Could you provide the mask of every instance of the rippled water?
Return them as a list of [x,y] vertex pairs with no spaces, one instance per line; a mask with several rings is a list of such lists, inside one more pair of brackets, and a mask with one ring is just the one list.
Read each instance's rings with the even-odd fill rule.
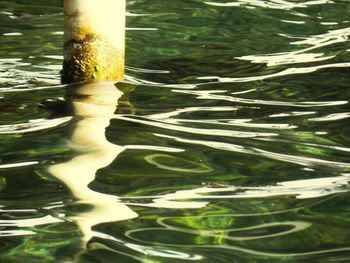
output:
[[93,86],[64,86],[59,83],[59,72],[61,68],[63,11],[60,0],[14,0],[0,2],[0,148],[0,262],[188,262],[350,262],[349,197],[350,166],[349,157],[350,148],[349,123],[350,43],[349,0],[288,1],[284,0],[240,0],[232,1],[176,0],[128,1],[127,34],[127,76],[125,82],[117,85],[119,91],[110,83]]

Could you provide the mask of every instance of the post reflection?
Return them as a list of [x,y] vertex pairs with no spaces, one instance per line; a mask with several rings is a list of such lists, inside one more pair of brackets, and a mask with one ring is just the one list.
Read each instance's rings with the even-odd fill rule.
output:
[[68,91],[69,106],[71,107],[76,120],[71,136],[68,142],[69,146],[76,155],[68,161],[56,164],[49,167],[49,172],[63,183],[70,191],[76,199],[78,203],[90,205],[91,209],[87,211],[77,212],[69,218],[76,222],[82,233],[84,242],[89,241],[93,236],[92,227],[98,224],[129,219],[137,217],[137,214],[118,200],[117,196],[97,192],[87,187],[95,178],[96,172],[100,169],[106,167],[111,164],[116,157],[124,150],[124,147],[110,143],[106,138],[105,131],[113,117],[118,104],[118,100],[121,96],[122,92],[118,90],[113,82],[98,82],[70,87]]

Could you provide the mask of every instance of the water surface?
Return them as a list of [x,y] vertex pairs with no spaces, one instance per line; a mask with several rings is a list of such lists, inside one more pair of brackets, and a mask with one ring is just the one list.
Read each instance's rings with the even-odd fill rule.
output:
[[251,1],[224,1],[218,0],[128,1],[126,67],[126,82],[115,85],[106,82],[97,88],[59,85],[62,60],[63,9],[59,0],[0,1],[0,237],[0,262],[221,262],[350,262],[349,197],[350,163],[349,108],[350,26],[349,17],[350,3],[344,0],[292,1],[281,0]]

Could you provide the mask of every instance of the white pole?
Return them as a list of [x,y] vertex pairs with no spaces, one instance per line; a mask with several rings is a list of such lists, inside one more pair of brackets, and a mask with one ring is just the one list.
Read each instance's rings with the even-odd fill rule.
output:
[[122,81],[124,77],[124,61],[125,39],[125,18],[126,0],[64,0],[65,24],[65,32],[64,37],[65,41],[64,48],[64,60],[62,74],[62,83],[82,82],[101,81],[105,80]]

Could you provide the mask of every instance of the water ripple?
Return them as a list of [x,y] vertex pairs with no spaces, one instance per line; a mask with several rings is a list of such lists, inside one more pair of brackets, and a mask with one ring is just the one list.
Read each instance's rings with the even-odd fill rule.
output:
[[189,139],[161,134],[153,134],[157,136],[170,139],[180,142],[188,144],[196,144],[206,146],[210,148],[232,152],[242,153],[252,155],[263,157],[288,163],[291,163],[303,166],[310,167],[316,167],[321,166],[330,167],[334,169],[350,169],[350,163],[330,161],[317,158],[302,156],[298,156],[294,154],[286,154],[269,151],[251,147],[250,148],[235,144],[215,141],[203,140]]
[[120,120],[137,123],[169,130],[201,135],[218,136],[232,137],[247,138],[265,137],[278,136],[278,134],[274,133],[252,132],[235,131],[231,130],[217,129],[206,129],[194,128],[183,126],[174,125],[159,121],[155,121],[151,120],[146,117],[140,118],[136,118],[132,116],[128,116],[124,115],[124,116],[117,115],[113,118]]
[[35,165],[39,163],[38,161],[30,161],[26,162],[10,163],[4,164],[0,164],[0,169],[6,169],[22,167],[26,166],[30,166]]
[[30,227],[55,223],[62,222],[62,220],[51,216],[52,215],[46,215],[40,218],[19,219],[4,220],[0,220],[0,226],[2,227],[6,226],[23,227]]
[[26,133],[39,131],[48,129],[59,126],[70,121],[72,117],[62,117],[64,118],[50,119],[39,119],[31,120],[26,123],[22,123],[6,125],[0,125],[0,134],[11,134]]
[[334,64],[329,64],[310,67],[289,68],[279,72],[265,75],[238,78],[224,77],[198,77],[198,79],[203,80],[213,80],[214,84],[215,82],[224,83],[249,82],[268,79],[273,78],[284,76],[300,74],[307,74],[315,72],[322,69],[333,68],[346,68],[350,67],[350,63],[332,63]]
[[260,0],[237,0],[239,1],[222,3],[214,2],[206,2],[204,3],[212,6],[225,7],[237,7],[242,6],[257,7],[271,9],[289,10],[297,8],[306,8],[310,6],[316,5],[320,5],[325,4],[334,3],[333,1],[329,0],[319,0],[307,1],[299,3],[293,1],[279,0],[268,0],[264,1]]
[[[104,240],[108,240],[112,241],[116,243],[122,244],[126,247],[131,249],[135,252],[137,252],[143,255],[160,257],[163,258],[179,259],[186,260],[191,260],[191,261],[204,259],[202,255],[190,254],[178,251],[179,250],[174,250],[162,248],[158,248],[153,246],[148,246],[140,245],[136,243],[129,242],[114,237],[105,233],[95,232],[95,236]],[[110,247],[102,247],[105,249],[116,253],[121,254],[121,252]],[[137,260],[141,260],[141,257],[137,257],[129,254],[124,254]],[[96,248],[102,248],[100,246]]]
[[[237,59],[251,61],[251,63],[265,63],[268,67],[272,66],[289,64],[317,62],[331,59],[335,57],[334,55],[330,56],[324,56],[324,53],[307,53],[312,50],[321,48],[338,43],[345,42],[347,41],[350,34],[350,27],[342,29],[332,30],[331,29],[328,33],[304,37],[298,36],[292,36],[288,35],[288,38],[301,38],[302,40],[291,42],[290,45],[310,45],[311,47],[306,48],[299,50],[290,52],[274,53],[259,55],[250,55],[246,56],[236,57]],[[302,70],[298,70],[292,74],[300,74]],[[315,71],[325,67],[314,68]],[[304,68],[306,72],[310,72],[310,69]],[[287,72],[282,72],[278,74],[286,73]]]
[[298,107],[306,108],[311,107],[327,107],[332,106],[343,105],[349,102],[345,100],[323,101],[304,101],[300,102],[276,101],[267,100],[251,99],[242,98],[233,96],[225,95],[220,95],[216,93],[224,93],[228,91],[224,90],[180,90],[174,89],[173,92],[188,94],[197,96],[197,99],[203,99],[218,100],[246,104],[269,105],[277,106]]
[[[104,118],[95,111],[103,106],[101,100],[89,100],[89,94],[84,93],[61,100],[69,87],[58,84],[62,60],[62,7],[33,0],[35,6],[4,1],[0,14],[1,26],[0,82],[1,142],[0,191],[4,206],[0,206],[0,237],[6,237],[1,245],[0,262],[13,255],[22,259],[35,254],[35,260],[55,258],[59,248],[67,262],[91,258],[101,262],[113,258],[142,262],[175,261],[241,262],[297,262],[340,261],[341,256],[350,251],[347,213],[350,178],[349,148],[346,124],[350,116],[348,103],[349,37],[348,1],[320,0],[245,0],[167,1],[166,6],[162,0],[128,2],[127,57],[125,92],[120,99],[120,111],[126,106],[131,114],[119,114],[109,103],[113,96],[104,94],[110,114]],[[84,99],[98,102],[87,114],[85,106],[73,120],[62,107],[76,98],[79,106]],[[71,259],[68,254],[77,248],[69,245],[62,250],[62,238],[67,227],[72,230],[64,242],[91,241]],[[42,100],[63,103],[51,110],[43,107]],[[63,139],[70,142],[63,155],[57,148]],[[67,122],[78,135],[65,136]],[[92,95],[98,95],[99,85],[95,85]],[[47,163],[52,170],[40,167]],[[52,174],[63,181],[52,180]],[[110,83],[112,93],[116,91],[114,85]],[[56,231],[46,231],[52,225]]]

